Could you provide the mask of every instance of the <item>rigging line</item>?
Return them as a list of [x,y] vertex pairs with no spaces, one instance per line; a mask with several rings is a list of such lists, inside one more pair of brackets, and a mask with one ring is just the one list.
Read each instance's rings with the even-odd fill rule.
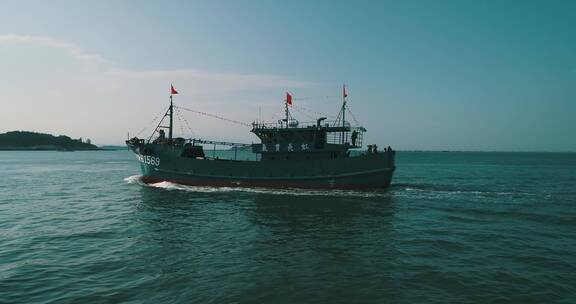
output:
[[315,100],[320,100],[325,101],[332,100],[336,100],[342,96],[332,95],[321,95],[323,96],[304,97],[295,97],[292,99],[296,101]]
[[176,119],[177,118],[179,123],[180,131],[183,137],[185,136],[185,131],[183,125],[184,125],[183,121],[180,116],[178,112],[178,110],[175,111],[176,115]]
[[299,113],[305,116],[309,119],[315,120],[316,118],[311,115],[307,113],[306,113],[298,108],[294,107],[293,109],[297,111]]
[[298,109],[302,111],[306,111],[310,113],[314,113],[314,114],[330,118],[331,119],[335,118],[334,117],[334,116],[323,113],[309,109],[305,107],[297,105],[292,105],[293,108]]
[[[171,105],[168,106],[162,117],[159,121],[157,126],[154,129],[148,140],[149,143],[152,139],[155,133],[159,131],[157,130],[164,127],[160,125],[163,123],[167,116],[169,116],[168,112],[171,106],[172,107],[173,107],[171,102]],[[171,120],[173,120],[173,117],[171,117]],[[172,115],[174,114],[172,113],[171,113]],[[173,127],[172,124],[171,127]]]
[[196,132],[195,133],[193,129],[190,125],[188,121],[184,115],[180,110],[179,108],[178,111],[183,119],[187,127],[193,136],[195,136]]
[[192,136],[195,136],[195,133],[190,126],[187,120],[184,116],[183,114],[178,107],[176,107],[176,111],[177,115],[179,118],[179,120],[184,121],[184,123],[190,132]]
[[184,121],[184,123],[188,129],[192,136],[192,137],[189,139],[205,137],[200,134],[196,132],[193,131],[188,121],[184,115],[177,106],[174,106],[174,109],[176,109],[175,114],[180,118],[177,118],[181,121]]
[[334,121],[333,124],[334,127],[338,125],[340,125],[342,111],[340,111],[338,115]]
[[309,97],[294,97],[293,100],[298,101],[303,101],[316,99],[317,98]]
[[354,114],[353,114],[349,108],[347,108],[348,113],[350,114],[354,121],[357,126],[361,126],[360,125]]
[[164,114],[166,111],[168,107],[165,107],[162,112],[154,117],[154,119],[144,126],[136,135],[136,137],[137,137],[143,132],[151,125],[160,118],[160,116]]
[[284,118],[285,114],[283,110],[282,112],[278,112],[274,113],[270,116],[272,116],[272,122],[278,121],[284,119],[285,117]]
[[213,114],[208,113],[191,109],[179,106],[178,107],[178,108],[198,114],[214,118],[230,122],[231,123],[232,123],[244,126],[251,127],[251,124],[227,118]]

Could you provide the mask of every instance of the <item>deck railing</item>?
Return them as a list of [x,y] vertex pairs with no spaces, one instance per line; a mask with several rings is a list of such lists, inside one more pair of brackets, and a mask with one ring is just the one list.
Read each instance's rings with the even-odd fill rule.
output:
[[[256,129],[269,129],[292,128],[317,128],[317,122],[313,121],[299,122],[295,120],[291,120],[287,127],[286,120],[281,120],[275,123],[273,122],[253,122],[252,127]],[[329,121],[323,120],[320,127],[331,127],[335,126],[335,121]]]
[[352,132],[332,132],[327,134],[326,140],[328,144],[344,144],[349,143],[350,147],[357,148],[362,148],[363,132],[354,131]]

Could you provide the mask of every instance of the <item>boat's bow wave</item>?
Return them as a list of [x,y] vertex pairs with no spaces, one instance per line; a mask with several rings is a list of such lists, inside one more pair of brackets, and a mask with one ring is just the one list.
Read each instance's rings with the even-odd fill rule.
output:
[[145,185],[145,184],[142,180],[143,175],[134,175],[124,178],[124,182],[125,181],[129,184],[136,184]]
[[142,175],[134,175],[123,179],[129,184],[137,184],[143,186],[168,190],[173,190],[200,193],[215,193],[240,192],[279,195],[304,196],[328,196],[351,197],[388,197],[390,194],[385,190],[365,191],[343,190],[338,190],[334,189],[330,190],[296,189],[291,188],[281,189],[266,188],[244,187],[223,187],[201,186],[194,186],[184,185],[166,181],[148,184],[143,182]]

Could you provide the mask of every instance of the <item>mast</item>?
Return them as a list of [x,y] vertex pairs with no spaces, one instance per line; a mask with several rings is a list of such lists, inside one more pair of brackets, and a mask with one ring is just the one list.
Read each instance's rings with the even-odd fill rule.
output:
[[179,94],[178,91],[177,92],[172,84],[171,83],[170,100],[169,114],[166,114],[170,116],[169,125],[169,140],[172,140],[173,136],[173,94]]
[[286,100],[285,105],[285,111],[286,127],[290,126],[289,125],[289,116],[288,103]]
[[288,92],[286,92],[285,108],[286,126],[288,129],[289,125],[290,114],[289,112],[288,105],[291,105],[292,103],[292,95]]
[[[168,138],[170,142],[171,141],[173,137],[173,107],[174,109],[173,102],[173,94],[178,94],[178,93],[174,88],[171,84],[170,105],[168,109],[154,130],[151,135],[148,139],[148,142],[150,142],[152,138],[157,131],[162,128],[168,128],[169,130]],[[167,127],[162,125],[166,116],[169,116],[169,126]]]
[[[343,102],[341,112],[342,110],[342,126],[344,129],[345,125],[345,120],[346,102],[346,96],[347,98],[346,87],[344,83],[343,88]],[[345,138],[345,131],[342,131],[341,138],[341,144],[344,144]]]
[[173,134],[173,107],[172,94],[170,95],[170,99],[169,116],[170,116],[169,123],[169,137],[168,135],[169,140],[172,140]]

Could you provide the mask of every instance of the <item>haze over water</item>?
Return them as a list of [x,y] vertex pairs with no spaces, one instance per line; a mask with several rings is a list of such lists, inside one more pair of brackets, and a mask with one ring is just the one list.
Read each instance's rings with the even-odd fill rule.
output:
[[140,184],[138,163],[128,151],[101,152],[0,152],[0,303],[81,303],[104,302],[162,303],[495,303],[576,303],[576,175],[576,153],[467,153],[397,152],[397,173],[389,190],[372,192],[279,190],[188,187],[165,183],[148,186]]

